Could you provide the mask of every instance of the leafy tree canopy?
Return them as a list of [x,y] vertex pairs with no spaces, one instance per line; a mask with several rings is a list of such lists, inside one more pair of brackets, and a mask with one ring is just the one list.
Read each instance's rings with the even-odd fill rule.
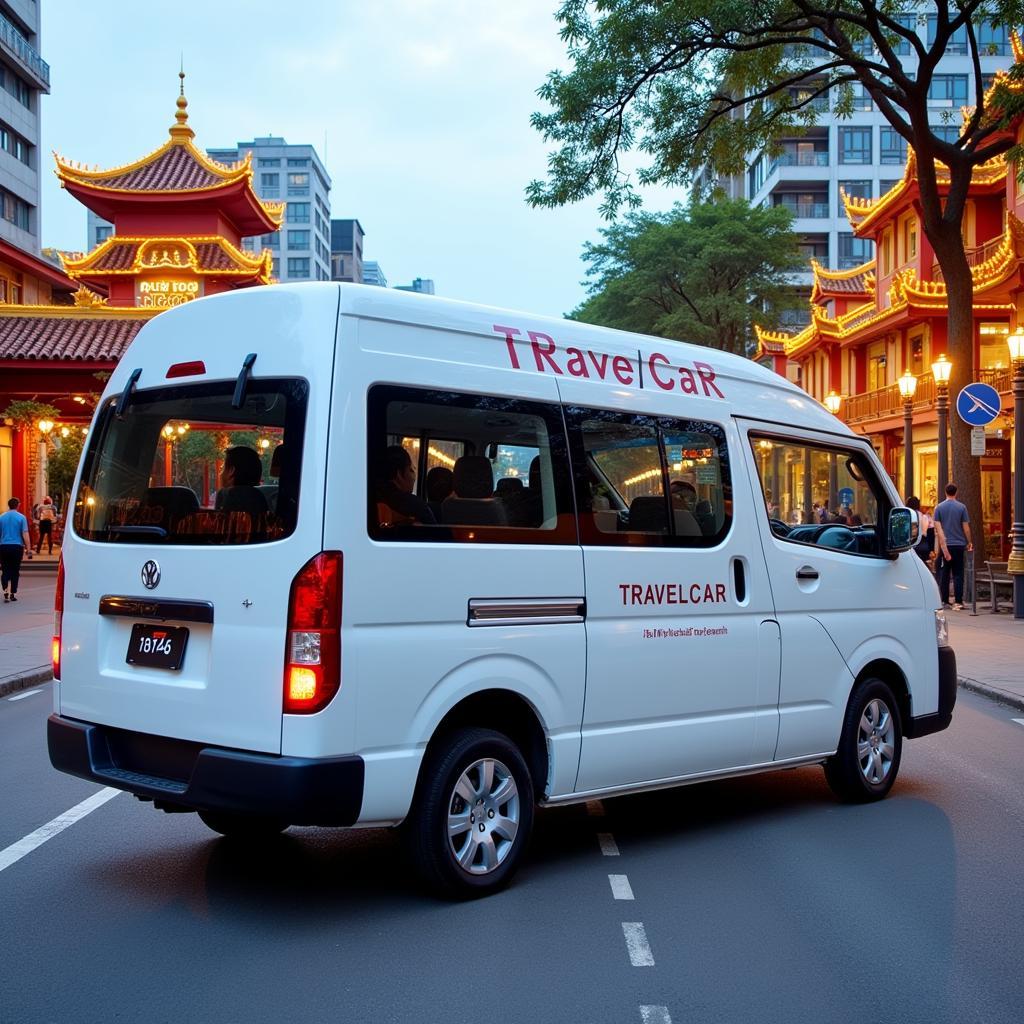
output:
[[[623,152],[637,149],[647,160],[635,177],[640,184],[689,182],[703,166],[726,174],[741,171],[750,152],[776,148],[780,139],[815,123],[826,95],[842,114],[853,110],[854,90],[863,90],[902,137],[916,149],[923,166],[922,195],[935,217],[941,216],[931,163],[935,158],[967,175],[954,175],[954,187],[963,190],[949,213],[958,226],[971,166],[1006,151],[1012,141],[1000,132],[1014,97],[1004,96],[992,111],[984,108],[979,59],[989,46],[986,25],[1013,26],[1024,20],[1024,3],[1015,0],[589,0],[565,0],[558,12],[573,68],[550,73],[538,94],[552,109],[533,115],[533,125],[558,148],[549,156],[548,179],[529,184],[526,198],[535,206],[559,206],[597,192],[604,195],[603,213],[610,216],[624,203],[638,204],[632,181],[619,164]],[[972,57],[977,88],[966,101],[975,108],[955,143],[931,131],[928,102],[937,61],[952,47]]]
[[750,354],[753,319],[764,325],[776,325],[780,311],[804,305],[786,285],[787,273],[805,265],[790,227],[792,215],[782,207],[754,209],[743,199],[710,204],[678,205],[669,213],[631,213],[600,231],[604,241],[584,246],[583,260],[588,264],[589,298],[571,314],[574,319],[641,333],[694,342],[746,355]]

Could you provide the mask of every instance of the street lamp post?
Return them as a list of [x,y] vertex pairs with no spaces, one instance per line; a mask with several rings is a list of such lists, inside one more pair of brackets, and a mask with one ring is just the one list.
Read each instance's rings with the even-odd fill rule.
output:
[[933,376],[936,384],[936,401],[938,440],[938,474],[936,502],[943,500],[945,486],[949,482],[948,465],[948,420],[949,398],[948,386],[952,370],[952,364],[943,353],[932,365]]
[[[838,510],[838,483],[837,460],[835,453],[829,453],[828,508],[830,514],[835,514]],[[838,416],[843,397],[833,390],[825,398],[824,403],[829,412],[834,416]]]
[[914,493],[913,448],[913,399],[916,392],[917,379],[908,368],[898,380],[899,392],[904,402],[904,499]]
[[1013,372],[1014,422],[1014,481],[1012,547],[1007,571],[1013,576],[1014,619],[1024,619],[1024,328],[1019,327],[1008,339]]

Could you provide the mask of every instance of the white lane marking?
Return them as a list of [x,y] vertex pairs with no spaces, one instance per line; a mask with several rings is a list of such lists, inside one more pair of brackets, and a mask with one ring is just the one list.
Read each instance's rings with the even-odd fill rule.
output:
[[601,817],[605,816],[605,810],[602,801],[598,800],[592,800],[585,803],[586,809],[588,815],[594,817]]
[[636,967],[653,966],[655,962],[648,942],[643,924],[639,922],[623,922],[622,927],[626,942],[631,965]]
[[1014,718],[1011,720],[1015,722],[1020,725],[1024,726],[1024,718]]
[[627,875],[623,874],[609,874],[609,880],[614,900],[634,900],[634,896]]
[[643,1024],[672,1024],[670,1015],[666,1006],[641,1005],[639,1008]]
[[42,689],[35,689],[31,690],[23,691],[7,698],[9,702],[17,701],[36,694],[43,692]]
[[16,842],[0,851],[0,871],[4,870],[31,852],[122,792],[118,789],[106,787]]
[[620,856],[619,850],[612,834],[608,833],[598,833],[598,838],[602,854],[606,856]]

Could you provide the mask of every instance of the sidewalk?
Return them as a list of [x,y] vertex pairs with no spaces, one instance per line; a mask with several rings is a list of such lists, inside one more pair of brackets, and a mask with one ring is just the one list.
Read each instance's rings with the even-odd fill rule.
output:
[[[1008,613],[992,614],[986,611],[972,617],[968,611],[958,612],[948,611],[950,642],[955,651],[960,685],[1024,711],[1024,620],[1016,620]],[[0,697],[50,678],[51,627],[49,623],[0,634]]]

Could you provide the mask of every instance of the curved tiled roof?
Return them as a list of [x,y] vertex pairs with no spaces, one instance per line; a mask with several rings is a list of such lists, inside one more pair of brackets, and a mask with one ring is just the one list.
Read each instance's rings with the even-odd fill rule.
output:
[[32,360],[117,361],[123,355],[131,341],[146,322],[149,317],[37,316],[5,316],[0,313],[0,360]]
[[151,162],[119,175],[103,179],[97,183],[106,188],[130,191],[155,191],[186,190],[210,188],[222,184],[227,176],[218,176],[200,162],[188,146],[174,145],[167,149]]
[[171,238],[121,237],[114,235],[85,256],[68,255],[62,257],[65,269],[72,278],[101,277],[112,274],[132,275],[149,270],[166,268],[204,275],[230,275],[237,278],[251,277],[268,284],[272,273],[272,258],[268,249],[256,254],[239,249],[222,237],[211,235]]

